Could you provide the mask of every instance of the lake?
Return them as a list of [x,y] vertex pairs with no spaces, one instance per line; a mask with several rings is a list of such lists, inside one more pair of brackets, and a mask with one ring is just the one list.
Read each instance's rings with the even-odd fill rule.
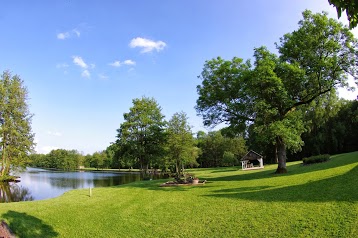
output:
[[27,168],[27,170],[19,174],[20,178],[20,182],[14,183],[0,183],[0,202],[11,202],[24,201],[41,200],[56,197],[61,195],[65,192],[74,189],[115,186],[141,180],[142,180],[140,173],[130,173],[91,171],[72,172],[56,171],[34,168]]

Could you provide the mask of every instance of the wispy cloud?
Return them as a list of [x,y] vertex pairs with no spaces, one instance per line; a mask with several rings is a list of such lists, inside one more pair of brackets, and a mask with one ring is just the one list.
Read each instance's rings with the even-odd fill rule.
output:
[[155,50],[158,52],[162,50],[166,47],[166,43],[162,41],[154,41],[149,39],[138,37],[132,39],[129,45],[131,48],[135,48],[137,47],[142,48],[141,53],[147,53],[152,51]]
[[81,58],[83,57],[77,56],[72,56],[73,60],[73,63],[81,68],[82,70],[81,76],[85,78],[90,78],[91,76],[89,69],[90,67],[91,69],[95,68],[95,64],[89,64],[89,65]]
[[84,69],[87,69],[88,67],[88,66],[80,56],[74,56],[72,57],[73,59],[73,63],[79,66]]
[[52,131],[47,131],[47,134],[50,135],[60,137],[62,136],[62,133],[60,132],[54,131],[56,132]]
[[118,61],[118,60],[111,63],[109,63],[109,65],[115,67],[119,67],[123,65],[136,65],[136,62],[132,60],[128,59],[129,60],[126,60],[123,62]]
[[68,32],[64,32],[62,33],[58,33],[57,36],[58,39],[63,40],[70,37],[70,34]]
[[73,28],[75,29],[69,30],[71,31],[61,32],[57,34],[57,39],[62,40],[63,40],[76,36],[76,37],[80,37],[81,33],[77,28]]
[[121,62],[119,61],[115,61],[111,63],[108,64],[111,66],[116,67],[120,67],[121,66]]
[[67,68],[70,66],[66,63],[58,63],[57,65],[56,63],[56,68],[60,68],[58,69],[63,68]]
[[125,60],[123,63],[123,64],[128,65],[136,65],[136,62],[131,60]]
[[91,76],[89,71],[87,69],[85,70],[81,73],[82,78],[83,77],[86,78],[90,78],[90,76]]
[[99,79],[103,80],[107,80],[109,77],[107,75],[103,74],[98,74]]

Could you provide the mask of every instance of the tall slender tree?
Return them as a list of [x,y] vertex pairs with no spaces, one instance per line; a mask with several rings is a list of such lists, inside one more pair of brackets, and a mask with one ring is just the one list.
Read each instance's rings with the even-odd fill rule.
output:
[[34,135],[31,130],[31,121],[32,115],[29,111],[27,102],[28,100],[28,92],[23,82],[18,75],[11,75],[10,71],[6,71],[1,75],[0,84],[0,107],[1,119],[0,136],[1,140],[0,144],[1,150],[1,163],[0,176],[4,178],[9,175],[11,169],[15,169],[20,167],[24,167],[28,161],[28,157],[34,146]]
[[183,112],[175,113],[171,119],[168,123],[167,134],[167,140],[168,156],[170,163],[175,166],[176,175],[179,177],[183,175],[185,166],[189,164],[197,164],[196,159],[199,154],[199,149],[195,145],[195,141],[191,131],[191,127],[188,123],[186,114]]

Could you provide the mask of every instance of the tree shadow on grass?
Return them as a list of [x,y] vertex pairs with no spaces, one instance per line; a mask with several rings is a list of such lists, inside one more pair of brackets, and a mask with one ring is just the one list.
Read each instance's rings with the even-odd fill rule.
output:
[[358,166],[355,166],[353,169],[342,175],[337,176],[317,181],[314,181],[299,185],[276,188],[264,187],[251,187],[216,190],[211,194],[205,196],[225,198],[240,199],[254,201],[277,202],[318,202],[337,201],[354,202],[358,201]]
[[259,171],[260,170],[244,171],[240,171],[240,174],[227,176],[223,176],[214,178],[202,178],[211,181],[234,181],[255,180],[269,178],[276,176],[287,177],[293,175],[301,174],[329,169],[347,165],[358,162],[358,152],[353,152],[346,154],[341,154],[336,156],[332,156],[332,157],[329,161],[322,163],[305,166],[301,163],[287,166],[288,174],[275,174],[276,169],[266,169]]
[[17,237],[42,237],[47,238],[56,237],[59,235],[51,226],[46,224],[41,220],[33,216],[27,214],[14,211],[11,210],[1,216],[6,220],[11,230],[15,233]]

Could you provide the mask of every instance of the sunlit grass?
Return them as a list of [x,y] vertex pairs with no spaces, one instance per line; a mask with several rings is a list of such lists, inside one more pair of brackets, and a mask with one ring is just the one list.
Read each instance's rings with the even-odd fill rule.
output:
[[329,162],[305,166],[298,162],[288,163],[289,174],[275,176],[276,165],[267,165],[264,170],[243,171],[238,168],[220,168],[191,170],[201,179],[206,179],[207,183],[203,186],[181,187],[158,187],[164,180],[146,181],[106,188],[95,188],[91,198],[88,190],[73,190],[57,198],[41,201],[0,204],[0,215],[20,237],[358,237],[358,152],[334,156]]

